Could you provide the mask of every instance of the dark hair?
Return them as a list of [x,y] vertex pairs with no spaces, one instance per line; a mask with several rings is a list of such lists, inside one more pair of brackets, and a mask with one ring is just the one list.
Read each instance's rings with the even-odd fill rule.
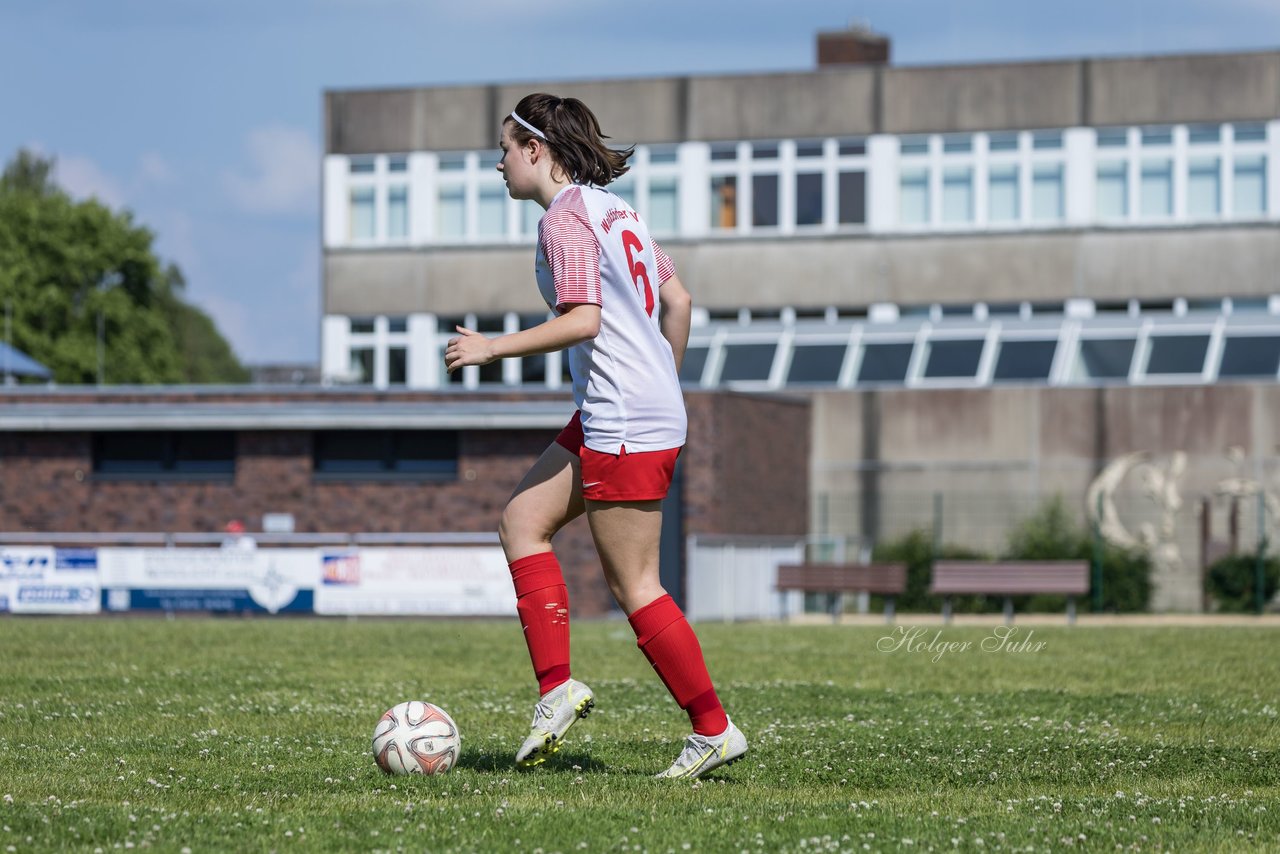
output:
[[[602,141],[609,138],[602,133],[597,118],[582,101],[574,98],[563,98],[537,92],[521,99],[513,112],[545,135],[545,141],[556,163],[563,168],[572,181],[603,186],[629,171],[628,159],[634,152],[634,146],[624,149],[611,149]],[[508,115],[504,121],[511,124],[510,135],[515,142],[523,145],[537,135]]]

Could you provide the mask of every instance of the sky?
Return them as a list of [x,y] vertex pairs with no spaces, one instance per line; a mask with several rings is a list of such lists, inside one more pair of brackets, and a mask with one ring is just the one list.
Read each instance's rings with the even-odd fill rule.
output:
[[58,182],[78,199],[94,196],[114,208],[126,208],[157,235],[156,252],[183,269],[190,300],[209,312],[245,363],[319,363],[321,263],[319,211],[323,92],[338,89],[803,70],[815,67],[816,32],[861,23],[891,37],[894,66],[1280,48],[1280,0],[788,0],[664,0],[607,4],[591,0],[53,0],[0,0],[0,155],[6,163],[23,147],[56,158]]

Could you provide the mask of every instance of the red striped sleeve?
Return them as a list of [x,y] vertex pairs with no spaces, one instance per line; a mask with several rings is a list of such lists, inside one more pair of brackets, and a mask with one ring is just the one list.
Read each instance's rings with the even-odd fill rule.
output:
[[553,276],[557,305],[588,303],[602,305],[602,291],[600,271],[601,250],[593,230],[579,188],[570,189],[542,218],[539,231],[544,253]]
[[675,266],[669,257],[656,241],[651,240],[656,260],[659,286],[676,275]]

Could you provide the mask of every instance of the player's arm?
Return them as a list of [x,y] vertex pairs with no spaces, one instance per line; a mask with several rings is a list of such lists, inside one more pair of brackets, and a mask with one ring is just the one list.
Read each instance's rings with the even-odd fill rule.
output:
[[455,327],[460,336],[449,339],[445,354],[445,365],[449,373],[465,365],[482,365],[504,358],[529,356],[561,350],[595,338],[599,333],[601,310],[600,305],[585,303],[562,306],[564,312],[532,328],[492,338],[460,326]]
[[671,347],[677,371],[681,369],[688,342],[691,319],[692,297],[676,275],[672,275],[659,287],[659,300],[661,308],[660,319],[661,333]]

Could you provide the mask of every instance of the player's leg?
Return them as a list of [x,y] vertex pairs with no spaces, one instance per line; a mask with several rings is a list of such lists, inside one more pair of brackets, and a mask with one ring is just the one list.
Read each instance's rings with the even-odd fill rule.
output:
[[637,644],[681,708],[687,711],[694,731],[677,762],[659,777],[696,777],[739,758],[748,749],[744,736],[729,722],[709,676],[698,639],[678,606],[661,585],[659,573],[659,549],[662,519],[660,500],[610,502],[587,499],[587,515],[610,589],[627,615],[637,637]]
[[516,489],[504,511],[499,528],[500,537],[512,574],[517,600],[517,610],[539,688],[540,699],[535,708],[530,733],[516,755],[518,765],[537,765],[557,748],[566,731],[580,717],[585,717],[595,702],[589,687],[570,677],[569,603],[563,573],[550,544],[555,533],[583,513],[580,468],[577,454],[557,441],[545,451]]

